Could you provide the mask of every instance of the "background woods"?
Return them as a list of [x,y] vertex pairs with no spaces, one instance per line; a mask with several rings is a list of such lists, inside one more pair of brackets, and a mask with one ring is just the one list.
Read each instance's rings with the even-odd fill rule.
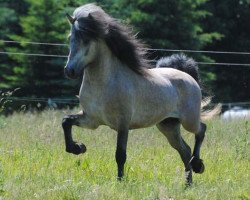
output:
[[[78,0],[17,0],[0,0],[0,90],[9,90],[20,88],[15,95],[28,97],[61,98],[73,97],[78,93],[79,83],[64,78],[63,69],[68,55],[67,38],[70,28],[65,16],[66,12],[72,13],[74,8],[90,1]],[[250,52],[250,29],[249,25],[250,17],[250,0],[178,0],[169,0],[165,1],[157,0],[142,0],[138,1],[122,0],[103,0],[98,2],[107,12],[126,23],[131,25],[140,38],[146,42],[150,48],[159,49],[171,49],[221,51]],[[249,73],[250,66],[233,65],[206,65],[202,63],[200,67],[202,78],[215,96],[215,101],[225,102],[236,101],[249,101],[250,97],[249,88],[250,88]],[[200,62],[233,63],[250,64],[250,55],[194,53],[189,51],[188,55]],[[155,59],[175,53],[170,51],[149,51],[149,58]],[[28,42],[49,43],[53,44],[40,44]],[[17,41],[21,43],[7,42],[9,41]]]
[[[57,107],[78,105],[77,96],[81,80],[75,81],[66,79],[63,72],[69,50],[67,37],[70,31],[70,26],[65,16],[67,12],[72,13],[77,6],[90,2],[86,0],[0,0],[0,193],[0,200],[59,199],[99,199],[103,200],[152,199],[250,199],[249,146],[250,126],[249,119],[230,120],[230,113],[223,113],[221,120],[216,118],[207,122],[208,129],[201,152],[206,168],[202,175],[194,175],[194,185],[187,189],[184,185],[183,167],[178,154],[168,143],[164,135],[159,133],[156,127],[131,131],[128,141],[128,156],[124,180],[118,184],[115,177],[116,165],[114,157],[115,144],[117,140],[117,133],[102,125],[96,131],[74,127],[74,138],[86,142],[88,150],[84,155],[74,156],[65,152],[61,123],[63,116],[70,113],[77,113],[79,108],[67,109],[42,109],[46,106]],[[194,58],[199,64],[202,79],[211,95],[215,95],[214,102],[247,102],[250,108],[250,0],[96,0],[108,13],[133,27],[133,31],[152,49],[165,49],[163,50],[149,50],[149,58],[153,60],[178,52],[171,50],[193,50],[183,52]],[[194,137],[182,129],[182,136],[190,145],[194,147]],[[30,112],[17,112],[7,117],[2,114],[26,109]],[[43,112],[32,112],[34,110],[43,110]]]

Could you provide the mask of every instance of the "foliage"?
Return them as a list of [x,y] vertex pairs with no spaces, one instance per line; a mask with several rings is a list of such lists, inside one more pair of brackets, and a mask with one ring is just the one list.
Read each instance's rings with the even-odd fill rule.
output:
[[[129,0],[118,0],[115,5],[116,15],[126,19],[129,24],[133,24],[138,32],[139,37],[144,39],[152,48],[181,49],[189,49],[198,50],[202,49],[207,45],[217,40],[221,39],[222,35],[216,31],[212,32],[210,30],[204,31],[202,21],[212,14],[203,7],[207,0],[183,1],[178,1],[172,0],[164,1],[158,0],[154,1],[150,0],[133,1]],[[210,84],[215,79],[215,75],[211,72],[209,68],[206,67],[201,69],[201,73],[202,79],[205,84]],[[189,56],[191,56],[200,61],[213,61],[207,56],[200,54],[194,54]],[[150,52],[152,60],[153,59],[168,55],[171,53],[154,52]],[[127,7],[124,11],[119,10],[120,7]]]
[[17,93],[15,92],[17,91],[21,88],[16,88],[16,89],[4,92],[2,91],[0,91],[0,113],[4,111],[8,105],[10,102],[11,104],[11,102],[10,98],[14,95],[13,94]]
[[[250,4],[249,0],[234,0],[230,1],[224,0],[168,0],[164,1],[156,0],[141,0],[137,1],[125,0],[97,0],[96,2],[104,8],[107,12],[133,26],[139,37],[153,48],[183,49],[204,50],[243,51],[250,51],[249,28]],[[0,50],[4,51],[43,54],[63,55],[67,55],[68,51],[66,46],[31,45],[26,43],[16,44],[3,43],[1,40],[33,41],[37,42],[56,43],[67,43],[66,39],[69,32],[69,25],[65,17],[66,12],[72,13],[74,8],[90,1],[84,0],[0,0],[0,23],[1,27],[6,27],[0,30]],[[66,62],[66,58],[45,57],[13,55],[8,55],[1,54],[0,65],[0,89],[12,89],[21,86],[20,95],[25,96],[50,97],[71,96],[77,94],[79,82],[68,81],[63,74],[63,67]],[[250,86],[248,68],[213,66],[208,66],[200,65],[202,78],[206,85],[212,88],[216,95],[218,101],[246,101],[250,98],[248,90]],[[224,62],[247,63],[250,61],[248,57],[239,57],[228,55],[189,54],[198,61],[211,61]],[[173,52],[150,52],[149,56],[153,59],[168,55]],[[230,80],[233,84],[228,84]]]
[[[139,32],[139,36],[144,39],[149,43],[152,48],[188,49],[192,46],[192,49],[202,49],[207,43],[211,43],[213,41],[212,39],[220,37],[218,33],[204,33],[202,29],[201,24],[199,24],[199,20],[206,17],[209,13],[205,10],[201,9],[201,5],[205,2],[204,0],[186,1],[177,1],[173,0],[163,1],[158,0],[154,1],[150,0],[133,1],[127,0],[122,0],[117,2],[117,7],[125,7],[126,5],[126,10],[121,14],[126,18],[128,23],[133,24]],[[121,15],[119,9],[116,9],[117,15]]]
[[[22,91],[23,95],[50,96],[58,96],[61,94],[68,95],[70,85],[65,80],[63,72],[63,67],[65,60],[64,58],[44,57],[33,57],[14,55],[10,57],[17,62],[13,69],[13,75],[8,77],[14,86],[22,86]],[[68,24],[66,20],[62,20],[64,17],[65,11],[64,7],[65,5],[63,1],[53,0],[48,1],[44,0],[39,1],[33,0],[26,0],[29,6],[27,15],[20,18],[20,25],[22,29],[22,35],[11,35],[10,38],[15,41],[31,41],[51,43],[65,43],[66,33],[68,29]],[[31,45],[26,43],[22,43],[17,47],[11,47],[7,49],[12,52],[21,52],[51,55],[66,55],[66,48],[57,47],[48,45]]]
[[[249,24],[250,18],[250,0],[211,0],[207,2],[206,7],[209,12],[214,14],[204,22],[205,27],[204,31],[216,31],[224,35],[222,39],[214,42],[206,47],[207,50],[212,50],[240,52],[250,52],[250,28]],[[250,93],[248,92],[250,89],[250,80],[249,78],[250,74],[249,67],[231,66],[219,66],[217,67],[209,67],[217,76],[214,85],[215,90],[214,90],[217,101],[231,101],[235,102],[240,101],[250,101]],[[212,58],[218,62],[227,63],[250,63],[250,59],[249,55],[224,55],[220,54],[218,55],[213,55]]]
[[[0,27],[5,27],[0,29],[0,39],[2,40],[6,40],[10,39],[9,36],[14,33],[19,34],[21,33],[21,28],[19,24],[19,15],[21,15],[25,13],[27,4],[22,0],[18,1],[14,0],[0,0]],[[12,86],[11,82],[8,77],[12,74],[12,70],[10,66],[14,64],[6,55],[0,55],[1,56],[0,63],[0,88],[12,88]],[[6,45],[0,41],[0,50],[3,51],[7,51]]]
[[[78,128],[73,129],[74,138],[78,141],[82,141],[86,144],[88,151],[83,155],[75,156],[65,152],[62,130],[60,125],[62,116],[66,113],[72,113],[72,111],[47,111],[37,114],[16,114],[6,118],[7,125],[1,130],[0,139],[0,145],[2,169],[0,167],[0,189],[5,192],[0,193],[4,200],[53,199],[105,199],[109,200],[138,199],[229,199],[250,199],[249,182],[250,154],[240,150],[235,141],[236,137],[245,147],[245,141],[250,139],[246,132],[250,127],[245,121],[225,122],[216,119],[209,122],[206,137],[201,149],[201,157],[204,161],[206,168],[203,174],[193,174],[194,184],[191,188],[185,189],[184,182],[184,166],[178,154],[168,143],[165,137],[154,127],[146,129],[130,131],[128,144],[127,163],[125,168],[126,176],[122,182],[118,183],[116,179],[115,146],[117,133],[103,126],[94,131]],[[186,141],[194,147],[194,135],[182,131]],[[1,187],[1,176],[4,181]],[[247,145],[249,150],[249,141]]]

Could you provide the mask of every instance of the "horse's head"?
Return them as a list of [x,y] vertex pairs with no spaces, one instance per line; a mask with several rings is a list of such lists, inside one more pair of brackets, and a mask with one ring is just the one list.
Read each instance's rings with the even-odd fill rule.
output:
[[68,19],[71,24],[71,32],[69,36],[70,44],[70,50],[67,63],[64,70],[66,76],[70,78],[75,79],[79,77],[83,74],[84,69],[93,63],[96,59],[97,52],[98,24],[93,23],[95,22],[91,13],[87,12],[89,10],[82,10],[80,6],[80,8],[74,12],[74,18],[67,14]]
[[109,55],[108,51],[121,62],[138,74],[144,74],[145,72],[144,68],[150,68],[151,66],[148,62],[145,55],[145,46],[138,40],[136,38],[131,29],[121,23],[107,14],[102,8],[93,4],[86,4],[86,5],[79,7],[74,11],[73,16],[67,15],[68,19],[71,24],[70,43],[70,52],[68,57],[68,61],[65,67],[65,74],[70,78],[76,78],[82,75],[84,70],[88,67],[98,66],[92,64],[102,63],[101,58],[106,60]]

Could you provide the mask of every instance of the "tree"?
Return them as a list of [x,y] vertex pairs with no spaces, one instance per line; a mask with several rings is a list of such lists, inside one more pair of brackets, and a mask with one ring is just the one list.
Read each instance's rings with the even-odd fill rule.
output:
[[[125,19],[127,23],[132,24],[138,33],[139,37],[146,41],[146,43],[150,45],[151,48],[184,49],[200,50],[215,40],[219,39],[223,36],[215,30],[213,32],[209,31],[204,31],[202,21],[208,17],[211,14],[205,10],[204,7],[206,0],[169,0],[165,1],[159,0],[141,0],[137,1],[125,0],[116,0],[111,10],[115,16]],[[200,69],[203,81],[207,84],[211,84],[215,76],[207,67],[202,66]],[[174,52],[150,52],[151,58],[153,59],[172,54]],[[198,61],[211,61],[210,57],[200,54],[194,54],[190,55]]]
[[[0,0],[0,27],[2,27],[0,30],[0,40],[10,40],[10,35],[14,32],[19,35],[21,31],[21,27],[19,25],[19,18],[18,16],[23,14],[26,12],[27,8],[27,4],[22,0],[18,1],[18,2],[14,0]],[[11,88],[11,80],[9,80],[9,76],[12,74],[12,70],[9,66],[13,64],[13,61],[11,62],[6,54],[1,54],[0,65],[0,89],[9,88]],[[7,49],[8,45],[5,43],[0,41],[0,50],[3,51],[7,51]]]
[[[178,1],[172,0],[165,1],[157,0],[142,0],[138,1],[122,0],[117,2],[116,6],[117,16],[121,11],[121,14],[129,23],[134,25],[139,32],[140,36],[149,43],[152,48],[170,48],[174,49],[178,48],[183,49],[202,49],[207,44],[212,42],[216,37],[216,39],[220,36],[217,32],[209,33],[204,33],[200,21],[201,19],[206,17],[209,13],[206,11],[201,9],[201,6],[207,1],[203,0],[196,0],[192,1],[188,0],[182,0]],[[117,8],[123,6],[127,9],[122,10]]]
[[[217,31],[223,34],[224,36],[220,41],[216,41],[208,46],[206,49],[209,50],[250,52],[250,28],[249,24],[250,18],[250,0],[212,0],[206,3],[207,10],[214,14],[204,23],[206,30]],[[216,67],[212,67],[217,76],[214,87],[215,95],[218,101],[227,101],[231,102],[238,101],[250,101],[250,78],[249,80],[250,74],[249,67],[231,66],[217,66]],[[214,55],[212,58],[218,62],[229,63],[250,63],[250,59],[249,55],[245,56],[241,55],[224,55],[220,54],[218,55]]]
[[[98,3],[109,13],[119,19],[123,20],[134,27],[134,32],[139,32],[138,37],[145,41],[152,48],[185,49],[203,50],[250,51],[250,30],[248,24],[250,17],[250,0],[177,0],[140,0],[136,1],[128,0],[97,0]],[[2,28],[0,30],[0,39],[9,40],[60,43],[67,43],[66,38],[69,31],[69,26],[65,17],[66,12],[72,13],[72,10],[88,1],[62,0],[0,0],[0,24]],[[17,55],[0,55],[0,89],[7,88],[13,89],[17,87],[21,87],[23,96],[29,96],[33,95],[47,97],[66,96],[79,93],[77,87],[72,87],[72,81],[66,80],[63,74],[63,68],[67,58],[47,57],[33,57]],[[202,77],[206,84],[213,85],[214,90],[218,101],[246,101],[250,99],[249,86],[249,69],[245,67],[217,67],[200,65]],[[31,53],[67,55],[68,51],[66,46],[33,45],[22,42],[21,44],[7,44],[0,41],[0,50],[5,51]],[[220,55],[216,56],[209,54],[189,54],[198,61],[209,61],[214,60],[218,62],[250,63],[249,57],[245,56],[238,57],[229,55]],[[173,52],[150,52],[149,56],[153,59],[172,54]]]
[[[37,45],[25,43],[25,41],[31,41],[49,43],[66,43],[66,39],[69,26],[65,16],[67,9],[65,11],[66,1],[52,0],[46,1],[48,0],[26,0],[29,6],[27,15],[20,17],[20,25],[22,30],[22,34],[15,34],[11,36],[11,39],[18,41],[24,41],[20,46],[9,48],[9,51],[41,54],[50,55],[66,55],[68,51],[66,46]],[[63,69],[67,58],[57,57],[41,57],[13,55],[10,57],[17,63],[13,68],[13,76],[8,78],[12,79],[12,86],[17,86],[22,88],[22,95],[30,95],[52,97],[65,96],[72,94],[71,87],[71,82],[65,80]]]

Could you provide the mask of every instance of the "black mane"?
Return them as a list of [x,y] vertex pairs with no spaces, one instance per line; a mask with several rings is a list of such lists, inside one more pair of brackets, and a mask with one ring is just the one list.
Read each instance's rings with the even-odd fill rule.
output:
[[145,75],[147,68],[152,68],[152,67],[146,57],[146,53],[145,46],[142,42],[140,42],[132,32],[130,28],[119,22],[115,19],[111,17],[107,14],[99,7],[93,4],[88,4],[88,6],[94,8],[94,12],[89,11],[89,16],[81,16],[80,9],[76,16],[76,22],[75,27],[77,31],[78,31],[86,37],[92,39],[97,39],[99,38],[104,39],[107,45],[111,51],[120,61],[128,66],[132,70],[138,74]]

